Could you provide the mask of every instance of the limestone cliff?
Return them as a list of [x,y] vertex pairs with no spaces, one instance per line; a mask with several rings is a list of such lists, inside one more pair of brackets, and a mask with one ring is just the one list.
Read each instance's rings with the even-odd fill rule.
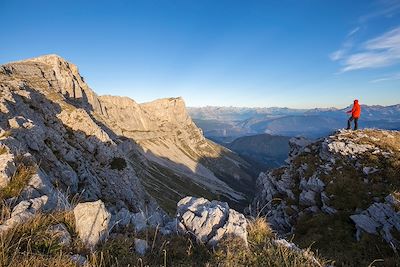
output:
[[1,142],[10,155],[29,154],[52,186],[72,195],[78,192],[83,200],[103,199],[117,214],[122,208],[131,212],[148,209],[155,209],[156,205],[154,198],[167,210],[172,211],[178,200],[187,195],[195,195],[228,200],[235,206],[244,206],[246,202],[245,195],[252,192],[252,178],[249,174],[247,163],[233,153],[205,139],[186,112],[185,104],[181,98],[162,99],[140,105],[128,97],[99,96],[85,83],[76,66],[55,55],[48,55],[22,61],[5,64],[0,67],[0,97],[1,119],[0,126],[5,136]]

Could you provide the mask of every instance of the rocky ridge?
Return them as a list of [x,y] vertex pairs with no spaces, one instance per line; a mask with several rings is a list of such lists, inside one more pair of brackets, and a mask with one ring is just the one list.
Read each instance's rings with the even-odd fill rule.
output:
[[325,248],[323,242],[330,236],[329,230],[334,238],[340,238],[338,234],[334,235],[334,231],[345,231],[344,235],[348,239],[341,244],[345,248],[359,241],[362,247],[368,234],[382,240],[381,246],[387,246],[395,250],[399,249],[400,216],[398,191],[400,187],[398,176],[400,172],[400,133],[396,131],[372,130],[367,129],[356,131],[341,130],[329,137],[313,142],[298,138],[294,138],[290,141],[291,151],[286,166],[260,175],[257,181],[259,190],[253,204],[256,210],[265,215],[274,229],[284,236],[295,234],[299,243],[304,245],[308,244],[303,235],[323,235],[315,239],[317,249],[327,250],[330,257],[329,248]]

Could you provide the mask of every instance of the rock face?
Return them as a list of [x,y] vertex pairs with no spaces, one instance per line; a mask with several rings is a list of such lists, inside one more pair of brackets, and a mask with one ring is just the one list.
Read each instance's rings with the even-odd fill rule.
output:
[[[341,130],[330,136],[313,142],[299,139],[290,142],[291,150],[287,166],[265,173],[261,173],[257,181],[257,186],[259,190],[253,203],[253,210],[265,215],[273,228],[281,235],[296,234],[298,242],[306,242],[307,235],[329,235],[329,231],[343,231],[344,227],[347,234],[362,242],[361,235],[368,234],[378,236],[384,240],[393,248],[399,248],[399,199],[398,191],[400,187],[400,183],[398,179],[400,154],[400,132],[367,129],[356,131]],[[353,233],[354,225],[357,230]],[[321,242],[317,239],[313,242]]]
[[98,96],[91,90],[79,73],[76,66],[55,55],[49,55],[0,66],[0,149],[7,151],[0,154],[0,187],[5,185],[9,181],[14,169],[14,157],[19,153],[30,153],[35,162],[41,162],[41,169],[49,179],[51,187],[56,185],[57,189],[72,195],[81,194],[82,201],[93,201],[101,198],[114,216],[123,208],[132,213],[146,211],[147,216],[157,209],[156,199],[164,209],[173,212],[177,202],[184,195],[203,195],[209,197],[220,196],[234,205],[243,206],[245,201],[245,194],[254,192],[252,186],[253,179],[248,173],[249,164],[235,154],[205,139],[202,134],[187,114],[184,102],[181,98],[173,98],[157,100],[149,103],[139,104],[127,97]]
[[221,239],[230,235],[242,238],[247,245],[247,221],[243,215],[232,209],[230,209],[227,203],[218,201],[209,201],[203,198],[186,197],[178,202],[177,217],[180,226],[183,231],[188,232],[196,237],[196,239],[211,246],[215,246]]
[[[115,133],[135,141],[135,146],[122,145],[133,161],[137,161],[137,157],[144,157],[147,161],[146,166],[138,164],[136,170],[143,175],[142,182],[148,189],[160,202],[175,206],[176,202],[184,195],[199,194],[211,197],[221,196],[232,204],[243,203],[246,195],[253,193],[253,179],[250,175],[249,164],[232,152],[204,138],[200,129],[193,123],[186,110],[185,104],[182,98],[172,98],[156,100],[148,103],[140,104],[126,97],[101,96],[99,98],[102,108],[100,117]],[[163,175],[171,172],[175,177],[173,181]],[[144,168],[150,168],[149,172],[140,172]],[[180,185],[183,184],[190,184],[190,187]],[[181,194],[175,194],[176,189]]]
[[92,249],[96,246],[98,242],[105,239],[108,234],[108,231],[110,227],[109,222],[110,224],[111,215],[106,209],[103,202],[100,200],[93,202],[79,203],[73,210],[75,218],[75,223],[78,234],[80,238],[86,246]]

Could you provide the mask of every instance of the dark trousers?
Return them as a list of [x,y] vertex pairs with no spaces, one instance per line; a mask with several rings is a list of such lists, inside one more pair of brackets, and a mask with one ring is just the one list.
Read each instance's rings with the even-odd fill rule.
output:
[[354,121],[354,130],[357,130],[358,128],[358,118],[354,118],[352,115],[348,120],[348,124],[347,128],[348,130],[351,129],[351,121],[355,120]]

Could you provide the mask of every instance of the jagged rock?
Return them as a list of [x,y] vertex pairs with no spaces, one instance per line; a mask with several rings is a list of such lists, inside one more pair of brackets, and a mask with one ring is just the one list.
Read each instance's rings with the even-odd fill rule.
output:
[[358,214],[360,215],[352,215],[349,217],[353,220],[357,227],[371,234],[377,234],[377,229],[379,226],[379,224],[372,219],[372,218],[367,215],[363,214]]
[[310,190],[318,193],[323,191],[325,184],[324,182],[314,175],[307,180],[303,178],[300,183],[300,188],[306,190]]
[[68,230],[64,224],[62,223],[54,225],[53,225],[49,227],[48,231],[52,233],[52,235],[58,238],[58,244],[59,244],[66,247],[70,245],[72,240],[71,236]]
[[[11,153],[5,152],[2,154],[0,154],[0,188],[6,186],[10,180],[15,171],[16,171],[16,167],[14,163],[14,155]],[[8,149],[4,146],[0,146],[0,150],[1,149],[7,150]]]
[[186,197],[177,203],[177,218],[184,228],[184,230],[194,235],[196,239],[211,246],[215,246],[221,238],[231,235],[241,238],[247,244],[247,222],[243,214],[241,214],[229,208],[228,204],[224,202],[214,201],[209,201],[203,198]]
[[105,239],[108,234],[110,218],[111,218],[111,214],[107,210],[101,200],[93,202],[79,203],[73,210],[75,217],[75,222],[77,231],[80,238],[84,243],[87,246],[93,250],[98,242]]
[[306,206],[312,206],[316,204],[316,199],[315,201],[316,194],[314,191],[310,190],[304,190],[300,193],[299,200],[299,204]]
[[391,195],[389,195],[385,198],[385,202],[375,203],[371,205],[365,210],[358,214],[351,215],[350,217],[356,225],[357,231],[357,239],[359,239],[361,234],[361,230],[371,234],[381,235],[393,248],[399,247],[400,241],[393,236],[392,231],[394,230],[400,232],[400,211],[396,211],[396,203],[394,203],[395,198]]
[[145,240],[140,239],[136,238],[134,239],[135,249],[136,253],[143,256],[145,254],[149,247],[148,242]]
[[[302,137],[294,137],[289,140],[290,151],[289,152],[289,158],[288,156],[287,162],[290,163],[292,159],[302,152],[303,152],[306,147],[312,143],[312,141],[306,138]],[[311,151],[308,147],[307,149],[307,153],[311,152]]]
[[37,198],[36,198],[19,202],[13,209],[10,218],[5,221],[0,227],[0,232],[9,230],[15,226],[22,223],[31,218],[38,212],[43,210],[48,201],[48,196],[42,196]]

